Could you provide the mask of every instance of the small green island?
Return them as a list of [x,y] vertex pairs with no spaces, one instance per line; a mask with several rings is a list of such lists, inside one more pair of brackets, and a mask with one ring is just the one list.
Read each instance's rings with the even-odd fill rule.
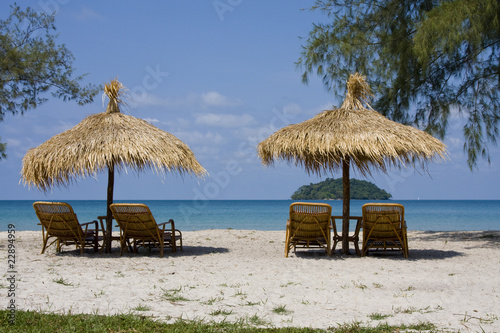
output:
[[[315,184],[305,185],[302,186],[292,194],[291,199],[296,200],[339,200],[343,198],[343,193],[342,178],[336,179],[327,178],[326,180]],[[392,195],[368,181],[354,179],[350,179],[350,199],[357,200],[386,200],[391,199]]]

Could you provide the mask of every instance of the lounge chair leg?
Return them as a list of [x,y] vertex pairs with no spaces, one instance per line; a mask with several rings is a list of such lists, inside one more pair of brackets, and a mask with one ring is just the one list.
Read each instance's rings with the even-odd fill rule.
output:
[[360,256],[361,254],[359,247],[359,241],[354,240],[356,241],[354,241],[355,250],[357,255]]
[[288,241],[286,241],[285,245],[285,249],[284,254],[285,258],[287,258],[289,253],[289,250],[290,246]]
[[44,253],[47,245],[47,239],[44,239],[43,242],[41,253],[42,254]]

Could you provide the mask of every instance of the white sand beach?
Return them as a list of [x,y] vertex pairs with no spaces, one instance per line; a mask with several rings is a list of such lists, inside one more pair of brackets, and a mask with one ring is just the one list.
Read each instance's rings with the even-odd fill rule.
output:
[[[100,314],[135,313],[168,322],[174,321],[178,318],[212,321],[234,321],[243,320],[278,327],[288,326],[326,328],[355,321],[374,326],[382,322],[412,324],[427,321],[436,324],[440,328],[463,332],[500,332],[500,231],[470,232],[409,232],[410,259],[404,259],[399,253],[375,255],[361,258],[355,255],[342,255],[338,249],[330,258],[320,250],[299,250],[284,259],[284,231],[207,230],[183,233],[184,249],[173,254],[167,249],[164,258],[159,258],[157,251],[119,256],[118,243],[114,244],[114,250],[112,254],[95,253],[90,249],[81,255],[71,247],[63,247],[63,253],[56,254],[54,244],[41,256],[41,231],[24,231],[16,233],[16,304],[18,309],[60,313],[93,313]],[[7,232],[0,232],[0,248],[5,273],[7,269]],[[5,295],[7,284],[5,278],[1,285]]]

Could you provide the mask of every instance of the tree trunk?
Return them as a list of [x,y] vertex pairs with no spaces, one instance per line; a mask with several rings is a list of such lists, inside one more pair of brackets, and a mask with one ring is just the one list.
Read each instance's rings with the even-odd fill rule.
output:
[[110,206],[113,202],[114,177],[114,164],[108,167],[108,176],[107,199],[107,203],[106,226],[106,253],[111,253],[112,233],[112,213],[110,209]]
[[345,254],[349,254],[349,244],[348,240],[349,228],[350,203],[350,184],[349,173],[350,161],[349,157],[343,158],[342,166],[343,172],[342,170],[343,178],[343,212],[342,235],[342,252]]

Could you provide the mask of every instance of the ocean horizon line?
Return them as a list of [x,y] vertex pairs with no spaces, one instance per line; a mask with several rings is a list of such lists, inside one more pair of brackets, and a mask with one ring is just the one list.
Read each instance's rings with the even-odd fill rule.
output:
[[[158,222],[174,218],[176,226],[183,230],[219,229],[272,230],[280,230],[284,228],[286,221],[289,217],[289,208],[291,203],[304,201],[326,203],[332,206],[332,215],[337,216],[342,215],[343,205],[342,200],[303,200],[281,199],[270,200],[264,199],[174,199],[154,199],[150,200],[140,199],[116,199],[116,203],[138,203],[147,204]],[[409,230],[450,231],[467,230],[500,230],[500,217],[497,213],[500,208],[500,200],[402,200],[350,200],[350,216],[361,216],[363,204],[371,202],[400,203],[405,207],[405,217]],[[3,212],[0,216],[0,232],[9,224],[15,222],[17,230],[30,230],[37,229],[38,219],[32,206],[34,201],[59,201],[54,199],[46,200],[0,200],[0,208]],[[106,199],[69,199],[60,201],[70,204],[81,222],[94,221],[98,216],[106,216]],[[353,229],[355,225],[351,225],[349,229]]]
[[[342,201],[342,199],[114,199],[114,201]],[[397,201],[500,201],[500,199],[388,199],[384,200],[370,199],[350,199],[350,201],[372,201],[379,202],[390,201],[388,202]],[[107,201],[107,199],[0,199],[0,201]]]

